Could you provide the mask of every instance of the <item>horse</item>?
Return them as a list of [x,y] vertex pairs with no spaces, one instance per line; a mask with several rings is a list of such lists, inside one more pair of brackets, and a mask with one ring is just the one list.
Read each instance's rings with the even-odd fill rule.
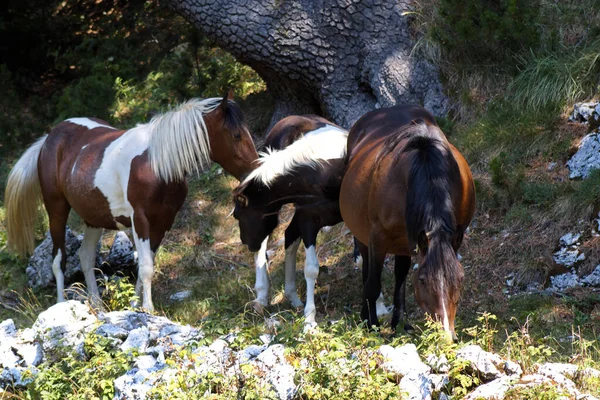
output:
[[411,255],[416,254],[419,266],[414,277],[414,291],[417,302],[423,309],[441,322],[448,337],[455,340],[454,321],[464,277],[464,270],[457,257],[457,252],[462,243],[465,230],[473,217],[475,209],[475,193],[472,175],[466,160],[448,140],[429,112],[421,107],[409,105],[399,105],[375,110],[364,115],[354,124],[349,133],[346,157],[346,169],[340,189],[340,210],[344,221],[359,242],[359,250],[364,260],[361,319],[370,327],[380,324],[373,306],[380,292],[382,267],[387,254],[395,254],[395,283],[392,325],[394,330],[402,319],[406,321],[404,292],[402,288],[411,264]]
[[[343,170],[343,159],[346,149],[347,131],[325,119],[316,115],[288,116],[279,121],[267,135],[263,147],[268,149],[260,155],[259,165],[234,191],[234,216],[239,222],[241,240],[251,251],[255,251],[256,277],[255,289],[257,296],[254,303],[261,307],[268,306],[268,279],[266,249],[269,236],[278,225],[278,212],[284,204],[294,203],[296,207],[294,215],[285,232],[285,295],[294,307],[303,307],[302,303],[297,294],[295,277],[296,265],[296,256],[301,239],[304,243],[306,254],[304,273],[307,285],[307,298],[304,312],[306,325],[315,326],[315,318],[314,289],[319,270],[318,259],[315,246],[318,232],[325,226],[331,226],[341,222],[338,196]],[[378,303],[380,315],[387,312],[382,297]]]
[[136,293],[145,310],[154,311],[151,292],[155,255],[167,230],[171,228],[176,214],[183,204],[187,193],[186,174],[203,169],[212,159],[241,181],[254,168],[253,164],[258,155],[241,110],[232,100],[233,91],[222,98],[192,99],[170,111],[153,117],[150,122],[127,130],[120,130],[99,119],[93,118],[70,118],[60,123],[29,147],[15,165],[8,177],[5,199],[8,241],[7,248],[20,255],[31,253],[34,247],[34,226],[41,197],[49,217],[50,232],[53,243],[53,259],[52,268],[57,285],[57,302],[64,302],[65,232],[67,220],[71,208],[85,221],[84,236],[79,255],[91,303],[98,307],[100,300],[94,270],[97,244],[104,229],[119,230],[131,227],[138,256],[138,279],[136,285]]

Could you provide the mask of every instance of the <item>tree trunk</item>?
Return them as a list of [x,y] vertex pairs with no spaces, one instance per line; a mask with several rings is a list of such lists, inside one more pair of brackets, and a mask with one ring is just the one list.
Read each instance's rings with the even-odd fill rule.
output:
[[438,116],[446,113],[447,103],[435,66],[410,54],[414,44],[408,16],[402,14],[411,10],[411,0],[169,0],[171,5],[199,28],[207,37],[258,72],[278,99],[272,123],[290,114],[314,113],[320,114],[348,129],[363,114],[377,107],[403,103],[420,104]]

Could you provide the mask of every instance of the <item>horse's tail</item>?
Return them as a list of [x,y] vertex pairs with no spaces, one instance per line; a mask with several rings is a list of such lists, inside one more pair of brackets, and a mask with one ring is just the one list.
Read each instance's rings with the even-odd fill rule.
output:
[[8,250],[23,256],[34,251],[34,229],[37,218],[41,196],[41,189],[38,174],[38,158],[42,147],[48,135],[45,135],[28,148],[9,174],[5,194],[7,245]]

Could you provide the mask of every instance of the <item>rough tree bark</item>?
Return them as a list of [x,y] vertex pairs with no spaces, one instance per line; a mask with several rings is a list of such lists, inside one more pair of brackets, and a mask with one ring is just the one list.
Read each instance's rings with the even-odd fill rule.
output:
[[172,7],[191,21],[209,38],[260,74],[277,99],[273,122],[293,113],[315,113],[324,115],[347,129],[363,114],[377,107],[403,103],[421,104],[438,116],[446,112],[447,104],[436,68],[426,61],[411,55],[414,44],[408,16],[403,14],[411,9],[412,0],[169,0]]

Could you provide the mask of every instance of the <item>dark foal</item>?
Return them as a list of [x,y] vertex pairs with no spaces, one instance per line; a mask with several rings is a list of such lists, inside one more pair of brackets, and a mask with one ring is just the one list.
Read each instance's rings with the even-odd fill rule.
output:
[[346,131],[317,116],[292,116],[284,119],[274,126],[266,139],[265,147],[272,149],[260,158],[261,165],[234,191],[236,205],[234,216],[239,220],[241,241],[252,251],[257,251],[256,302],[265,307],[268,303],[268,282],[266,256],[266,246],[268,237],[278,224],[278,212],[284,204],[294,203],[296,207],[295,213],[285,233],[286,260],[285,265],[285,294],[296,308],[303,305],[298,297],[295,282],[296,254],[302,238],[306,251],[305,275],[307,283],[307,298],[305,310],[306,323],[315,325],[314,287],[319,268],[315,247],[317,234],[322,227],[334,225],[341,222],[338,197],[343,171],[343,157],[346,146]]
[[424,108],[402,105],[372,111],[360,118],[348,134],[347,165],[340,192],[340,209],[344,221],[360,243],[359,249],[363,257],[363,303],[361,318],[368,321],[369,326],[378,324],[375,302],[380,292],[382,267],[386,254],[396,255],[393,328],[405,317],[404,293],[403,284],[410,267],[410,256],[416,253],[419,264],[414,283],[416,300],[422,308],[440,321],[449,337],[455,338],[454,321],[464,276],[463,270],[456,253],[462,242],[464,232],[473,217],[475,206],[474,184],[469,167],[460,153],[449,143],[432,116]]
[[240,109],[231,99],[231,91],[228,97],[200,100],[192,100],[167,113],[154,117],[151,122],[125,131],[117,129],[98,119],[72,118],[62,122],[28,149],[9,174],[6,192],[7,225],[9,249],[21,254],[33,251],[34,227],[40,196],[48,213],[53,246],[53,270],[57,284],[57,300],[64,301],[65,233],[67,218],[72,208],[86,223],[84,238],[79,253],[82,267],[92,302],[98,305],[99,297],[94,271],[96,247],[104,229],[124,229],[131,226],[138,255],[138,278],[136,292],[146,310],[152,311],[151,285],[154,269],[154,257],[165,233],[170,227],[187,194],[186,174],[193,171],[214,160],[239,179],[243,179],[254,167],[253,163],[258,157]]

